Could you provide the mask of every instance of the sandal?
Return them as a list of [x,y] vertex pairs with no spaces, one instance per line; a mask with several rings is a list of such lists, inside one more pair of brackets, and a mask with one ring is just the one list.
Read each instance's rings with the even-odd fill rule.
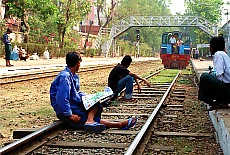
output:
[[125,102],[131,102],[136,103],[138,101],[136,99],[132,98],[128,99],[124,99]]
[[97,123],[99,122],[95,122],[91,124],[84,124],[83,129],[87,130],[88,131],[101,132],[106,129],[106,126],[103,124]]
[[[138,119],[136,116],[135,118],[130,118],[128,119],[128,123],[127,126],[121,128],[121,130],[128,130],[135,125]],[[135,119],[135,120],[134,119]],[[133,120],[134,120],[134,121]]]

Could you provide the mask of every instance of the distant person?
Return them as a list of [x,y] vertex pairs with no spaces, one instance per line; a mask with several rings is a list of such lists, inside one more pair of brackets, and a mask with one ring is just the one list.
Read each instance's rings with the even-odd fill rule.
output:
[[175,53],[176,49],[176,42],[177,42],[175,37],[176,36],[172,35],[169,41],[169,42],[172,46],[171,45],[172,49],[172,54]]
[[174,35],[172,35],[169,41],[170,44],[175,44],[176,43],[176,39]]
[[21,47],[23,46],[19,46],[19,59],[22,60],[26,61],[29,57],[27,54],[27,52],[25,51],[26,50]]
[[195,59],[198,59],[199,57],[199,51],[197,47],[195,50]]
[[49,53],[48,49],[46,49],[43,54],[43,58],[47,60],[49,60]]
[[230,102],[230,57],[224,52],[225,46],[225,42],[223,37],[219,36],[220,37],[213,37],[210,42],[210,51],[212,56],[213,54],[213,63],[215,72],[207,73],[203,73],[200,78],[199,90],[198,95],[198,99],[210,105],[210,109],[208,110],[213,110],[219,107],[220,108],[228,107],[228,103]]
[[178,39],[177,44],[178,48],[179,47],[183,44],[183,41],[180,39]]
[[192,49],[192,53],[191,54],[193,59],[195,59],[195,49]]
[[83,129],[96,132],[100,132],[108,128],[119,128],[124,130],[128,130],[130,128],[134,126],[138,119],[134,117],[127,120],[116,122],[112,122],[101,119],[102,107],[100,103],[97,103],[88,110],[86,110],[83,104],[82,98],[85,94],[80,91],[80,83],[78,75],[75,73],[80,69],[80,64],[82,60],[80,56],[77,52],[69,52],[66,56],[66,61],[67,67],[62,71],[58,75],[51,84],[50,91],[50,96],[51,104],[55,111],[58,118],[64,122],[64,126],[71,129]]
[[128,68],[130,65],[132,61],[132,60],[131,56],[127,55],[122,59],[121,63],[114,67],[110,73],[108,79],[108,86],[112,89],[114,93],[114,97],[111,99],[114,100],[118,97],[118,94],[125,88],[126,88],[125,91],[124,100],[128,102],[134,102],[137,100],[133,99],[133,97],[132,92],[133,94],[133,83],[135,79],[135,81],[137,85],[139,90],[141,90],[141,86],[138,82],[138,78],[139,80],[143,80],[146,83],[148,87],[150,87],[150,83],[145,79],[132,72],[129,71]]
[[19,48],[15,45],[12,52],[11,53],[11,58],[9,59],[14,60],[18,60],[19,54]]
[[3,41],[5,45],[5,52],[6,66],[13,66],[10,62],[10,57],[12,50],[12,46],[11,42],[12,38],[9,38],[10,33],[12,33],[12,31],[8,28],[6,32],[4,34],[2,38]]

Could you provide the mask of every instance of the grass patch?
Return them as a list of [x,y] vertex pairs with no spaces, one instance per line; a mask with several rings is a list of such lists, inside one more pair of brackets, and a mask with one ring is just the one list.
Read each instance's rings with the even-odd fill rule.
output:
[[162,83],[160,84],[165,83],[171,83],[174,79],[174,78],[179,71],[180,70],[168,69],[166,70],[161,71],[158,75],[153,77],[148,80],[149,81],[152,83]]
[[181,79],[181,77],[178,81],[179,84],[191,84],[191,81],[187,79]]
[[53,115],[54,111],[52,107],[51,109],[51,105],[50,107],[44,107],[40,109],[37,111],[37,115],[44,117]]
[[20,124],[24,124],[28,121],[24,120],[20,120],[19,122]]
[[183,70],[182,69],[181,74],[188,74],[189,75],[193,74],[191,69],[187,70]]

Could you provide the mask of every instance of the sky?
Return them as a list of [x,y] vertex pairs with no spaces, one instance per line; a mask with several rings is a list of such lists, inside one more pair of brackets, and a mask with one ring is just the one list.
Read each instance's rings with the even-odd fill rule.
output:
[[185,11],[184,0],[171,0],[172,4],[170,7],[170,9],[173,15],[175,15],[177,13],[181,13],[182,15]]
[[[184,0],[171,0],[172,4],[170,7],[170,9],[173,15],[174,15],[178,12],[182,14],[185,12]],[[227,17],[229,21],[230,19],[230,5],[226,5],[227,2],[230,2],[230,0],[224,0],[222,1],[226,4],[222,7],[224,7],[223,12],[223,14],[227,12],[229,12],[228,18],[227,15],[223,15],[222,18],[221,25],[224,25],[227,21]],[[227,9],[229,10],[226,10]]]

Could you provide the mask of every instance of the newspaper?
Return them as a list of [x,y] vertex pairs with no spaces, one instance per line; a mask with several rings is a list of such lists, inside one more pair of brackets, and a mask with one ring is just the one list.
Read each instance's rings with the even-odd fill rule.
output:
[[113,92],[111,88],[109,87],[105,87],[104,92],[100,92],[93,94],[88,94],[84,96],[82,96],[83,103],[86,110],[87,110],[92,107],[95,103],[99,102],[104,99],[114,94],[113,93]]

